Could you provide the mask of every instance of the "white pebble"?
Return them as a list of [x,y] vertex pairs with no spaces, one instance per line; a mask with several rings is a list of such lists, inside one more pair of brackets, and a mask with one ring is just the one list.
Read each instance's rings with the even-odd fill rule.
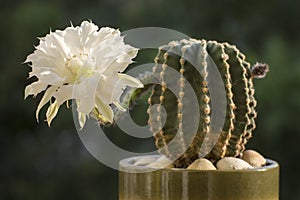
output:
[[147,165],[148,167],[157,168],[173,168],[172,160],[171,160],[165,156],[162,156],[160,157],[156,160]]
[[194,161],[194,162],[187,167],[187,169],[205,170],[216,170],[216,168],[209,160],[204,158],[201,158]]
[[230,157],[225,157],[217,162],[216,167],[217,165],[217,169],[222,170],[236,170],[245,169],[249,169],[253,168],[250,164],[243,160],[238,158]]
[[139,166],[144,166],[156,161],[156,158],[154,157],[148,156],[144,156],[146,157],[141,157],[136,160],[136,162],[134,162],[134,165]]
[[252,150],[247,150],[243,152],[243,154],[242,159],[250,164],[251,166],[256,167],[260,167],[266,164],[266,160],[261,154],[256,151]]

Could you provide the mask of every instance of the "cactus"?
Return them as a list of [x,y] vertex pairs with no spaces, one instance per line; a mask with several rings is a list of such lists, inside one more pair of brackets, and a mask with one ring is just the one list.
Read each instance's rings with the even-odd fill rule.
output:
[[[155,104],[161,105],[165,109],[167,116],[166,121],[163,127],[160,123],[162,110],[158,106],[156,111],[152,112],[148,109],[149,118],[148,123],[155,138],[155,143],[160,152],[170,158],[175,160],[173,164],[177,167],[186,167],[196,159],[202,155],[200,149],[205,149],[205,136],[210,131],[211,115],[211,98],[208,85],[209,67],[211,67],[208,61],[211,58],[216,65],[221,76],[224,86],[226,94],[226,102],[216,102],[223,104],[226,108],[225,121],[217,142],[211,150],[205,157],[213,161],[217,161],[222,158],[228,156],[239,157],[245,149],[246,142],[252,137],[252,133],[255,127],[256,110],[255,112],[256,102],[254,95],[254,89],[252,80],[256,72],[260,78],[264,72],[263,69],[268,69],[267,65],[256,64],[255,70],[252,69],[249,63],[245,60],[245,56],[234,46],[227,43],[220,43],[212,41],[190,39],[188,40],[174,41],[160,48],[158,53],[154,61],[153,74],[161,83],[142,89],[138,89],[131,101],[137,98],[138,94],[146,94],[140,90],[151,90],[148,100],[149,107]],[[193,116],[188,116],[184,109],[190,107],[190,100],[186,96],[186,87],[188,83],[191,86],[196,95],[199,106],[200,120],[197,122],[193,121]],[[186,138],[186,134],[182,128],[186,126],[197,126],[197,132],[191,143],[187,145]],[[201,68],[200,72],[187,60],[188,55],[194,54],[197,63]],[[169,89],[166,80],[177,86],[177,95]],[[166,145],[171,141],[175,143],[179,149],[169,149]],[[175,77],[166,72],[170,68],[177,71],[179,75]],[[180,135],[175,138],[176,133]],[[184,121],[185,118],[189,119]]]

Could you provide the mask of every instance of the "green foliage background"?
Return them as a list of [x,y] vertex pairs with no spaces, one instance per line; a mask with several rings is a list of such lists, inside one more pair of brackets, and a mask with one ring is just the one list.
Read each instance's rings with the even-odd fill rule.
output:
[[[118,187],[118,173],[95,160],[87,151],[81,143],[73,123],[72,113],[66,109],[62,109],[50,129],[44,122],[37,124],[34,115],[37,104],[40,97],[36,99],[30,98],[24,101],[23,96],[24,87],[31,81],[26,79],[30,68],[22,63],[28,54],[34,50],[33,45],[38,45],[38,37],[44,36],[49,30],[62,29],[70,25],[70,21],[77,26],[82,20],[89,19],[100,26],[109,26],[118,28],[122,31],[132,28],[150,26],[163,27],[177,30],[193,37],[226,41],[235,44],[248,56],[248,60],[253,63],[258,60],[269,63],[271,71],[265,79],[256,81],[256,96],[258,100],[258,115],[257,128],[248,147],[256,149],[261,152],[267,157],[277,160],[281,166],[281,199],[293,200],[300,199],[299,172],[300,136],[299,116],[300,110],[300,27],[299,23],[300,15],[300,1],[292,0],[264,0],[242,1],[235,0],[219,1],[187,0],[183,1],[177,0],[170,1],[156,0],[147,1],[141,0],[119,0],[65,1],[57,0],[47,1],[29,0],[25,1],[17,0],[0,0],[0,17],[1,21],[0,36],[0,54],[1,58],[0,75],[0,131],[1,135],[0,144],[0,199],[11,200],[19,199],[26,200],[41,199],[45,200],[60,199],[88,200],[105,199],[117,199]],[[123,142],[128,148],[137,143],[120,136],[119,142]],[[143,144],[137,147],[136,151],[141,151]]]

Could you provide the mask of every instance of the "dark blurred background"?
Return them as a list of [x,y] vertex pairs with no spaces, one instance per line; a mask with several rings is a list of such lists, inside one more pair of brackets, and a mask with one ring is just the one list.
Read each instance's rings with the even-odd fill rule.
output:
[[[32,81],[26,79],[30,68],[22,63],[38,43],[37,37],[41,37],[48,33],[50,29],[63,29],[70,25],[70,21],[75,25],[79,25],[82,20],[89,19],[99,26],[109,26],[118,28],[122,31],[133,28],[151,26],[170,28],[184,33],[193,37],[226,41],[237,45],[247,56],[251,63],[258,61],[267,62],[270,66],[270,72],[264,80],[255,80],[256,96],[258,100],[258,111],[257,128],[251,141],[248,146],[257,150],[267,157],[277,160],[281,166],[281,199],[288,200],[300,199],[299,172],[300,136],[299,116],[300,110],[300,24],[300,1],[292,0],[254,0],[249,2],[236,0],[223,1],[181,0],[166,1],[160,0],[143,1],[139,0],[119,0],[65,1],[57,0],[47,1],[29,0],[25,1],[17,0],[0,0],[0,17],[1,21],[0,36],[0,54],[1,58],[0,85],[0,131],[1,135],[0,144],[0,200],[36,200],[70,199],[79,200],[97,200],[102,199],[115,200],[118,196],[118,172],[103,165],[91,156],[81,143],[74,125],[71,111],[63,107],[49,129],[44,122],[37,123],[35,119],[35,110],[40,97],[23,99],[25,86]],[[125,139],[123,143],[129,147],[135,144]],[[45,114],[45,107],[41,113]]]

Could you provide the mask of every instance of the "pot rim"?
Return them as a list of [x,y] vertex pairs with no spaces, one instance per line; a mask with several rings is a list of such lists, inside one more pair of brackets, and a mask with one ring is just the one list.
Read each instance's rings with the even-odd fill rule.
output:
[[127,158],[120,160],[119,165],[119,169],[122,171],[134,173],[139,173],[155,171],[165,171],[175,173],[181,173],[185,172],[194,173],[225,173],[223,172],[230,173],[247,173],[262,172],[279,167],[279,163],[271,159],[265,158],[267,162],[267,164],[261,167],[256,167],[249,169],[242,169],[222,170],[218,170],[220,169],[214,170],[199,170],[195,169],[177,168],[157,168],[146,166],[138,165],[134,165],[134,162],[139,159],[147,157],[151,157],[158,158],[162,156],[163,155],[156,155],[152,154],[154,155],[149,155],[135,156]]

